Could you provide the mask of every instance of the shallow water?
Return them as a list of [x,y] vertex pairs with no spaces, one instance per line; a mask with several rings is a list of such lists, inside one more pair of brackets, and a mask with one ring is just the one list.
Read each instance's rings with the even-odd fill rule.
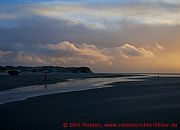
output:
[[[162,74],[164,73],[161,74],[160,72],[159,77],[180,77],[180,74]],[[149,73],[149,76],[152,76],[157,77],[159,75],[157,74],[152,74],[150,75]]]
[[[98,78],[77,79],[69,79],[68,81],[55,83],[56,84],[49,84],[29,86],[21,87],[3,91],[0,92],[0,104],[17,101],[24,100],[28,98],[33,97],[44,95],[48,95],[51,94],[68,92],[85,90],[92,89],[96,89],[108,87],[113,87],[110,85],[106,85],[115,82],[120,82],[135,81],[139,81],[144,80],[140,78],[152,77],[156,77],[159,75],[157,74],[146,74],[146,76],[142,75],[136,76],[118,77],[114,77]],[[180,75],[174,74],[161,74],[158,76],[163,77],[180,77]]]
[[118,82],[135,81],[140,81],[140,79],[135,79],[138,78],[149,77],[147,76],[141,76],[141,75],[139,76],[120,77],[102,78],[97,78],[79,79],[69,79],[68,81],[64,82],[59,82],[55,84],[40,85],[28,86],[12,89],[0,92],[0,104],[17,101],[24,100],[28,98],[33,97],[44,95],[48,95],[51,94],[68,92],[85,90],[92,89],[96,89],[108,87],[113,87],[110,85],[106,85],[114,82]]

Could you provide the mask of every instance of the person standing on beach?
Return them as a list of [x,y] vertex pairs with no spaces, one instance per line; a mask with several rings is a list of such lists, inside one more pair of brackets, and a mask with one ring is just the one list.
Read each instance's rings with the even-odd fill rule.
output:
[[160,75],[158,72],[158,77],[159,79]]

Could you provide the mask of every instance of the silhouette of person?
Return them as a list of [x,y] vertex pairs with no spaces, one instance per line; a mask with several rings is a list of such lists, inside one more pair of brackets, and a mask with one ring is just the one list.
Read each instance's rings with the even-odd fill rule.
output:
[[159,79],[160,75],[158,72],[158,77]]

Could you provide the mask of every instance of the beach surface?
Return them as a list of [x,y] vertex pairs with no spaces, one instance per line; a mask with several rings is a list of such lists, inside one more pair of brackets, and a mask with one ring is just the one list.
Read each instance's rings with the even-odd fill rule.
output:
[[21,74],[17,76],[10,76],[5,73],[0,73],[0,81],[1,85],[0,87],[0,91],[10,89],[27,86],[38,85],[50,84],[54,84],[59,82],[63,82],[68,80],[71,79],[79,79],[94,78],[111,77],[120,77],[131,76],[135,76],[138,74],[120,74],[102,73],[47,73],[47,81],[45,81],[45,77],[44,73]]
[[[178,130],[180,123],[180,77],[147,77],[145,78],[140,78],[140,81],[134,81],[118,82],[110,83],[111,87],[106,87],[102,88],[85,90],[54,94],[35,97],[26,99],[26,100],[2,104],[0,106],[0,116],[1,114],[0,123],[0,129],[5,130],[37,130],[41,129],[46,130],[53,130],[68,129],[63,127],[63,123],[76,123],[80,122],[91,123],[89,122],[96,123],[142,123],[146,122],[159,123],[174,123],[178,124]],[[111,127],[106,129],[112,129]],[[152,129],[158,129],[157,127]],[[119,128],[113,128],[116,129],[121,129]]]

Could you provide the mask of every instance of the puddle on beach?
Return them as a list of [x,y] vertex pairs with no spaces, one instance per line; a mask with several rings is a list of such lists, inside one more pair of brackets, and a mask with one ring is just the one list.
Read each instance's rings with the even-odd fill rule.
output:
[[0,92],[0,104],[17,101],[24,100],[28,98],[33,97],[44,95],[48,95],[51,94],[68,92],[86,90],[91,89],[95,89],[107,87],[113,87],[110,85],[105,85],[115,82],[119,82],[134,81],[138,81],[141,79],[135,79],[137,78],[148,77],[146,76],[130,76],[126,77],[122,77],[96,78],[78,79],[69,79],[68,81],[64,82],[59,82],[55,84],[51,84],[39,85],[29,86],[21,87],[3,91]]

